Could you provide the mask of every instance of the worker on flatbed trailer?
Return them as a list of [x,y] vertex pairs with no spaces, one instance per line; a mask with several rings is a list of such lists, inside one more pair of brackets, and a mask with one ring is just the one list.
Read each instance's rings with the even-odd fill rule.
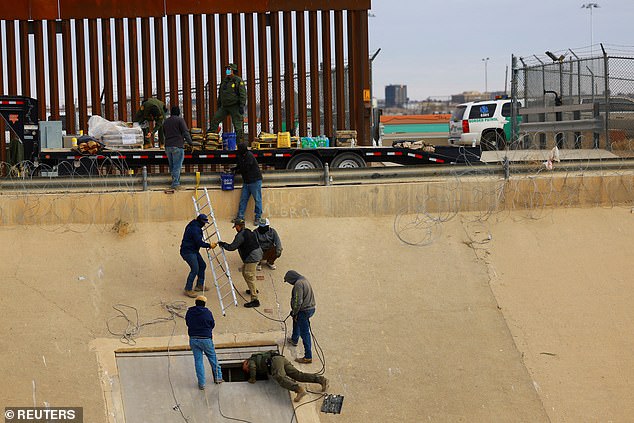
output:
[[[217,108],[210,125],[210,132],[217,132],[220,123],[227,115],[231,116],[236,135],[236,139],[238,142],[243,140],[244,134],[244,115],[246,100],[246,90],[244,81],[237,75],[238,67],[236,64],[228,64],[225,68],[226,75],[220,85],[218,92]],[[223,132],[230,132],[227,128],[223,128]]]
[[140,108],[135,115],[135,121],[142,125],[147,124],[148,126],[143,129],[144,135],[144,148],[152,148],[153,144],[154,134],[158,132],[159,142],[160,149],[165,147],[165,136],[163,128],[163,125],[166,118],[167,109],[165,105],[161,100],[155,98],[151,98],[143,101]]

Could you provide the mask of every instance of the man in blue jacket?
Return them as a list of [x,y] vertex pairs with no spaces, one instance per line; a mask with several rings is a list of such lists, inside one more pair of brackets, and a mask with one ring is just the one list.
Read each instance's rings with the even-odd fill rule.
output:
[[194,358],[195,368],[199,389],[204,391],[206,382],[203,358],[203,353],[207,358],[213,371],[214,383],[219,384],[223,382],[221,368],[218,363],[212,338],[212,331],[215,326],[215,322],[212,313],[206,306],[207,298],[203,295],[196,297],[195,306],[189,308],[186,314],[185,318],[188,329],[188,333],[190,340],[190,345]]
[[203,240],[203,234],[202,229],[208,222],[208,217],[204,214],[199,214],[196,219],[189,222],[185,229],[180,248],[180,254],[190,267],[190,271],[188,275],[184,291],[185,295],[194,298],[198,295],[192,290],[194,279],[198,277],[195,291],[206,291],[209,289],[205,285],[205,277],[206,263],[199,251],[200,248],[209,248],[212,246]]

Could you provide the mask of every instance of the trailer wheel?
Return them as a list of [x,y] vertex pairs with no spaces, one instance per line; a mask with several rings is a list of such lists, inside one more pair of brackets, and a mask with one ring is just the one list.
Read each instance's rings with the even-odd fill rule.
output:
[[288,169],[295,169],[299,170],[312,169],[320,169],[324,167],[320,160],[316,157],[310,154],[300,154],[290,159],[286,167]]
[[332,160],[331,167],[334,168],[362,168],[366,167],[366,163],[363,158],[358,155],[354,153],[343,153],[338,155]]

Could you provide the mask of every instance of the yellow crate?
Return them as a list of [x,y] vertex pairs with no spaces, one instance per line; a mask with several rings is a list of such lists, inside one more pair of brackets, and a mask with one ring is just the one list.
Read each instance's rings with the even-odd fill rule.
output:
[[290,132],[279,132],[277,136],[277,148],[290,148],[291,146],[291,139]]
[[252,149],[257,150],[269,149],[273,149],[277,147],[275,142],[260,142],[254,141],[251,146],[252,146]]

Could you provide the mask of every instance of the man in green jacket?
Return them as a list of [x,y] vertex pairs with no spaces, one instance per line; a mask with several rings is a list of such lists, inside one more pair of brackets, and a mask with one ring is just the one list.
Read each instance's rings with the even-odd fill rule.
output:
[[243,371],[249,376],[248,383],[256,383],[256,378],[267,379],[269,374],[282,387],[290,391],[296,392],[295,402],[299,402],[307,393],[306,389],[296,382],[301,382],[321,384],[322,392],[326,392],[329,385],[328,379],[324,376],[311,373],[305,373],[298,370],[283,356],[276,351],[269,351],[254,354],[248,359],[243,361]]
[[167,110],[166,105],[160,100],[155,98],[151,98],[143,101],[140,108],[135,115],[135,121],[142,125],[146,123],[150,124],[153,123],[153,128],[143,128],[144,136],[144,148],[152,148],[154,134],[158,132],[160,149],[165,147],[165,137],[163,129],[163,124],[166,118]]
[[[225,77],[221,83],[218,91],[217,110],[213,117],[210,126],[211,132],[217,132],[220,123],[227,115],[231,116],[232,122],[235,130],[237,142],[242,141],[244,136],[244,113],[246,101],[246,90],[244,81],[237,75],[238,68],[236,64],[230,64],[225,67]],[[229,132],[227,128],[223,128],[223,132]]]

